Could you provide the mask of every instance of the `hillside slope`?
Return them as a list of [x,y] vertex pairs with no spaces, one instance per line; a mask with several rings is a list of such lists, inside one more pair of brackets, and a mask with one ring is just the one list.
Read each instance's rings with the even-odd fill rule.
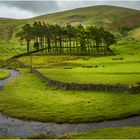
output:
[[86,25],[93,24],[91,25],[101,26],[114,32],[118,31],[118,28],[121,27],[130,27],[133,29],[140,26],[140,11],[126,8],[110,6],[101,5],[103,6],[96,6],[81,8],[76,9],[67,11],[44,15],[36,17],[30,19],[18,20],[12,20],[8,19],[4,20],[5,19],[0,20],[0,40],[3,40],[8,39],[6,40],[12,39],[14,32],[18,30],[20,26],[26,23],[32,23],[35,21],[42,21],[51,24],[56,24],[64,25],[68,23],[70,23],[74,25],[81,24]]
[[106,6],[102,5],[104,6],[95,6],[83,8],[76,9],[63,12],[53,13],[55,14],[50,14],[34,18],[32,19],[44,21],[51,23],[65,24],[67,23],[78,24],[82,24],[86,25],[91,24],[99,26],[108,27],[112,29],[116,28],[120,26],[135,26],[139,24],[140,26],[140,11],[126,8],[110,6]]
[[128,33],[128,37],[133,38],[139,40],[140,40],[140,27],[139,27],[137,28],[136,28],[132,30]]

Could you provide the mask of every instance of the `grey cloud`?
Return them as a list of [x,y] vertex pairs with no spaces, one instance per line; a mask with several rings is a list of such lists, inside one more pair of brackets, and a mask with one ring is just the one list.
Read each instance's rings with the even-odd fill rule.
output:
[[9,7],[14,7],[20,9],[29,11],[40,14],[45,13],[52,12],[60,9],[59,8],[59,7],[56,1],[0,1],[0,4],[2,4]]

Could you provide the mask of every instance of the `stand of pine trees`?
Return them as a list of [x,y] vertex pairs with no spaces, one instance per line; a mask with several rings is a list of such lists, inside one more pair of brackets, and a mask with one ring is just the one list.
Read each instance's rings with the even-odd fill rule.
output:
[[44,49],[47,54],[81,54],[79,55],[86,54],[111,54],[113,53],[109,47],[111,45],[117,42],[114,35],[109,32],[104,30],[102,27],[98,28],[93,26],[89,26],[85,27],[81,25],[75,26],[68,24],[66,26],[52,25],[47,24],[39,22],[34,22],[34,25],[26,24],[23,26],[21,31],[16,34],[20,41],[26,41],[27,47],[27,53],[34,49],[35,50],[39,50],[44,51]]

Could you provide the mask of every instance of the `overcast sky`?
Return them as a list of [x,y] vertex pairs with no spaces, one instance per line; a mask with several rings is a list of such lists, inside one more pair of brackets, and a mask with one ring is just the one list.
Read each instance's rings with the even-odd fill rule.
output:
[[130,1],[123,0],[125,1],[120,1],[118,0],[114,1],[108,0],[110,1],[102,0],[91,0],[87,1],[79,0],[61,0],[39,1],[27,1],[29,0],[23,1],[16,0],[8,1],[2,1],[0,0],[0,17],[11,18],[16,18],[20,19],[24,18],[28,18],[44,14],[50,13],[67,10],[76,8],[89,6],[100,5],[111,5],[125,7],[132,8],[140,10],[140,1],[134,1],[128,0]]

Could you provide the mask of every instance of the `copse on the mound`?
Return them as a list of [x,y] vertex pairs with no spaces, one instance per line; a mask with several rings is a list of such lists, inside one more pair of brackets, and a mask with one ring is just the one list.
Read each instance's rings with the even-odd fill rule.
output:
[[30,24],[26,24],[23,26],[21,31],[16,34],[20,41],[25,40],[27,44],[27,51],[29,54],[30,47],[30,43],[33,42],[34,44],[34,49],[39,49],[44,50],[45,48],[48,52],[54,52],[58,54],[59,53],[61,54],[66,52],[72,54],[70,53],[81,54],[92,54],[96,53],[99,54],[103,54],[112,53],[112,52],[109,47],[111,45],[117,42],[114,35],[109,32],[104,30],[102,27],[100,28],[95,27],[91,25],[92,26],[85,27],[81,25],[75,26],[68,24],[65,26],[61,26],[57,24],[55,25],[51,25],[39,22],[34,22],[32,26]]

